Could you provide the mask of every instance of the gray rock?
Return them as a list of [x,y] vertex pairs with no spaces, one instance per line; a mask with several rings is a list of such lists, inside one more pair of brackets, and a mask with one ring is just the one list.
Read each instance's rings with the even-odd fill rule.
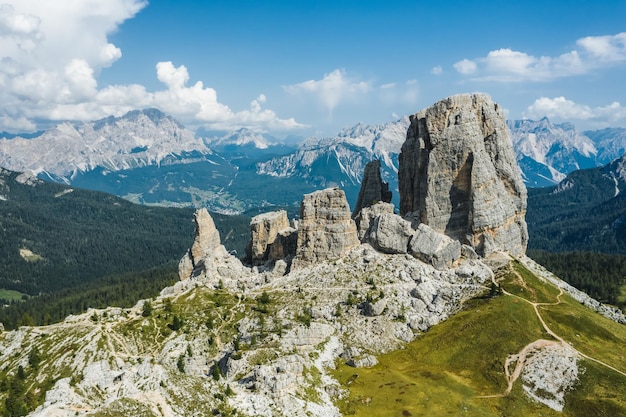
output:
[[358,358],[352,358],[346,361],[346,365],[358,368],[367,368],[375,366],[378,362],[376,358],[372,355],[368,354]]
[[380,172],[381,165],[379,160],[375,160],[366,164],[363,178],[356,205],[351,218],[356,218],[357,216],[363,208],[373,205],[378,202],[391,202],[392,196],[388,183],[383,182]]
[[373,222],[375,218],[382,214],[394,214],[394,205],[390,203],[379,202],[379,203],[372,205],[373,206],[363,208],[358,214],[355,219],[357,225],[358,235],[359,240],[363,241],[365,237],[368,233]]
[[525,253],[528,236],[526,223],[524,218],[526,210],[526,192],[507,131],[504,116],[500,107],[484,94],[464,94],[449,97],[412,116],[406,139],[399,157],[399,173],[400,211],[402,215],[412,217],[416,223],[423,223],[438,231],[473,247],[479,255],[485,256],[494,251],[503,250],[516,255]]
[[274,260],[276,261],[295,256],[297,247],[297,239],[298,237],[296,228],[289,227],[278,232],[274,241],[268,248],[268,260]]
[[382,314],[387,305],[387,301],[384,299],[382,299],[372,303],[367,301],[363,303],[363,313],[368,316],[378,316]]
[[452,267],[455,262],[461,257],[461,243],[441,233],[435,231],[425,224],[420,224],[414,234],[409,245],[411,254],[417,258],[432,265],[436,268],[441,270]]
[[278,236],[279,232],[290,227],[288,218],[285,210],[271,212],[260,214],[252,218],[250,225],[250,240],[246,248],[246,254],[249,261],[253,264],[257,264],[262,263],[268,260],[269,247],[274,243]]
[[479,259],[479,257],[472,247],[464,244],[462,245],[461,246],[461,255],[464,259],[475,260]]
[[319,191],[305,195],[300,207],[300,220],[298,232],[296,257],[293,265],[303,265],[315,263],[319,261],[332,260],[340,258],[349,250],[359,245],[355,223],[351,218],[348,202],[343,191],[336,188]]
[[396,214],[388,213],[383,213],[374,218],[368,233],[364,239],[376,249],[382,252],[392,254],[398,254],[407,253],[409,241],[414,232],[411,227],[411,223],[405,220]]
[[229,256],[223,245],[221,245],[220,236],[212,218],[206,209],[203,208],[196,211],[194,215],[195,229],[195,237],[191,248],[183,257],[179,263],[179,278],[183,280],[201,273],[209,259],[222,258]]
[[578,380],[579,376],[578,360],[579,356],[577,351],[565,344],[551,343],[538,347],[528,355],[521,377],[524,391],[529,397],[538,402],[542,403],[556,411],[562,412],[565,403],[565,397],[568,391],[572,389]]

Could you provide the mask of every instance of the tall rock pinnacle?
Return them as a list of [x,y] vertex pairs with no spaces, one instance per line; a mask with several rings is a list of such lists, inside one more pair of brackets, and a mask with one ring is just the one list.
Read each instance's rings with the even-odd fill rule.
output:
[[526,210],[526,192],[506,128],[504,115],[498,105],[485,94],[463,94],[446,98],[410,117],[411,122],[399,159],[399,173],[400,211],[402,215],[413,219],[415,223],[423,223],[435,230],[471,246],[481,255],[487,255],[494,251],[501,250],[516,254],[524,254],[528,239],[527,226],[524,218]]
[[322,190],[305,195],[302,201],[300,211],[300,221],[298,231],[296,257],[295,261],[300,265],[312,264],[316,262],[336,259],[341,257],[350,249],[360,244],[357,234],[356,224],[351,218],[350,209],[343,190],[335,188]]
[[375,160],[367,163],[365,167],[364,174],[356,205],[351,218],[355,218],[360,212],[362,208],[369,207],[377,202],[383,202],[387,203],[391,202],[392,194],[389,190],[389,184],[383,181],[380,172],[381,165],[379,160]]

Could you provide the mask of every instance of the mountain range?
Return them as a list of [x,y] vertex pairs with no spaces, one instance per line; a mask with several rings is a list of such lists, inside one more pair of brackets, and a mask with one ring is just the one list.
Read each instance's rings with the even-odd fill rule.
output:
[[[483,94],[454,96],[415,115],[407,139],[409,151],[398,162],[403,216],[396,214],[392,204],[369,198],[354,218],[344,192],[335,187],[303,195],[299,219],[290,223],[284,210],[257,215],[250,223],[249,259],[237,259],[225,249],[213,218],[204,207],[194,213],[195,232],[178,267],[179,282],[129,307],[106,307],[67,317],[63,322],[39,327],[27,325],[0,334],[0,410],[7,415],[56,416],[68,415],[197,416],[333,416],[349,415],[404,416],[427,415],[521,416],[536,415],[552,416],[625,415],[626,370],[622,347],[626,342],[625,317],[620,310],[602,304],[564,282],[526,256],[525,191],[510,141],[506,137],[502,109]],[[613,198],[621,196],[623,167],[619,162],[601,174],[614,175]],[[410,174],[413,169],[436,181],[416,181]],[[13,201],[11,190],[3,187],[4,202]],[[12,189],[16,174],[9,173],[5,182]],[[579,181],[553,195],[576,190]],[[62,200],[76,192],[70,190],[55,197]],[[432,136],[441,140],[424,147]]]
[[[408,117],[380,125],[358,125],[341,130],[336,136],[306,139],[298,146],[282,143],[274,137],[246,129],[210,136],[208,132],[198,131],[195,135],[171,117],[155,109],[146,109],[87,123],[63,123],[38,135],[6,135],[0,142],[0,166],[17,171],[30,171],[42,178],[84,188],[108,192],[142,204],[173,206],[202,207],[227,214],[240,213],[253,208],[276,205],[289,206],[297,204],[300,195],[323,187],[342,186],[350,202],[355,203],[364,165],[375,158],[381,160],[381,175],[390,186],[397,204],[397,182],[398,156],[406,135]],[[552,124],[546,117],[538,121],[524,120],[508,121],[507,125],[526,187],[539,187],[555,185],[575,170],[604,165],[622,155],[626,149],[626,128],[579,132],[570,124]]]

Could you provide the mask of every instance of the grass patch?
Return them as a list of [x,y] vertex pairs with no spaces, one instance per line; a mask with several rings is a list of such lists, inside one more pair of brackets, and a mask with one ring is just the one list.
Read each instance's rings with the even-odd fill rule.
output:
[[569,296],[562,296],[563,303],[556,306],[543,306],[540,310],[545,321],[552,330],[561,336],[577,350],[594,358],[603,361],[626,373],[626,352],[624,348],[626,344],[626,326],[616,323],[585,307]]
[[0,289],[0,300],[4,300],[6,302],[21,301],[28,297],[28,295],[17,291],[4,289]]
[[[520,380],[516,381],[510,396],[498,398],[476,398],[480,396],[500,394],[505,391],[504,361],[509,354],[516,353],[533,340],[551,338],[543,329],[531,305],[514,297],[500,296],[470,300],[463,311],[434,327],[401,350],[378,356],[379,364],[369,369],[356,369],[340,363],[334,374],[343,387],[349,390],[348,398],[338,400],[337,405],[344,415],[370,416],[446,416],[450,415],[485,416],[551,416],[626,415],[626,405],[622,399],[626,382],[626,377],[587,361],[581,361],[586,369],[579,384],[582,389],[573,391],[566,396],[567,414],[559,413],[531,400],[524,394]],[[626,327],[609,321],[585,308],[569,297],[563,296],[564,304],[557,306],[546,306],[541,309],[544,320],[550,314],[549,328],[568,339],[572,334],[589,346],[575,343],[575,347],[590,355],[596,351],[606,361],[620,369],[625,367],[623,347],[626,343]],[[522,281],[511,269],[505,269],[498,274],[503,287],[512,293],[534,301],[548,303],[557,301],[558,289],[540,280],[518,263],[512,267],[522,277]],[[594,396],[598,397],[598,403],[594,405]]]

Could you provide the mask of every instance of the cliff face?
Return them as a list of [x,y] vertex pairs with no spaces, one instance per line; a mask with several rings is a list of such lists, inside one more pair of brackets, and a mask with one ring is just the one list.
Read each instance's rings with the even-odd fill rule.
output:
[[350,208],[343,191],[335,188],[318,191],[305,195],[302,201],[300,211],[300,221],[298,232],[296,255],[296,261],[301,265],[340,258],[350,249],[361,244],[358,239],[356,225],[351,218]]
[[402,215],[413,220],[414,224],[424,223],[433,229],[471,246],[481,255],[487,255],[494,251],[501,250],[516,254],[524,254],[528,239],[527,227],[524,218],[526,210],[526,192],[506,128],[504,115],[498,105],[484,94],[464,94],[450,97],[441,101],[411,117],[411,123],[399,159],[399,173],[400,211]]

